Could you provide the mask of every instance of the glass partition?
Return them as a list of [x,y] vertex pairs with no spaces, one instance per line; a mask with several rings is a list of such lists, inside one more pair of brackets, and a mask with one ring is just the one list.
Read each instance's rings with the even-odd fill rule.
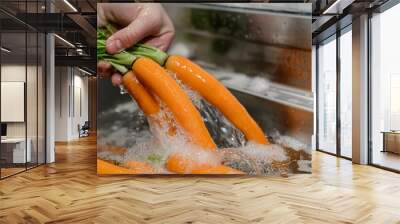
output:
[[30,162],[31,152],[29,149],[30,144],[27,144],[26,106],[27,74],[26,57],[27,59],[26,42],[26,32],[11,32],[9,33],[2,33],[1,38],[2,53],[1,62],[1,121],[3,126],[3,130],[1,144],[1,149],[2,163],[1,170],[2,178],[26,170],[26,162]]
[[34,28],[26,24],[20,18],[26,17],[26,12],[31,13],[36,13],[42,10],[43,1],[0,1],[0,7],[3,11],[0,12],[0,45],[1,49],[0,66],[1,95],[0,102],[1,120],[0,169],[0,179],[27,170],[45,162],[45,71],[44,67],[45,63],[45,35]]

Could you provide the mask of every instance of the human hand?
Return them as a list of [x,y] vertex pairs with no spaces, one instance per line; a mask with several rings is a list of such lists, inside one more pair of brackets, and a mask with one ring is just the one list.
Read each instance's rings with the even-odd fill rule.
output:
[[[106,49],[108,53],[113,54],[130,47],[139,42],[143,42],[165,51],[169,47],[174,35],[174,28],[172,23],[168,16],[160,4],[152,3],[102,3],[98,5],[98,26],[103,26],[110,22],[122,28],[106,40]],[[102,61],[100,61],[97,66],[98,73],[102,76],[111,76],[111,80],[114,85],[120,85],[122,82],[122,76],[115,71],[109,63]]]

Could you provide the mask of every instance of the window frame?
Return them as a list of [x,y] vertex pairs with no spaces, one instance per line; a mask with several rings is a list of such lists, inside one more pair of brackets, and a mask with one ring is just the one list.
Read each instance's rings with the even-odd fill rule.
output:
[[[339,30],[335,33],[328,37],[320,41],[316,45],[316,69],[315,67],[316,75],[316,109],[315,113],[316,119],[316,151],[322,152],[331,155],[348,160],[352,161],[352,158],[342,155],[341,151],[341,121],[340,114],[341,110],[340,109],[341,99],[340,95],[341,69],[340,62],[341,58],[340,51],[340,40],[341,36],[347,33],[352,31],[352,23],[349,23],[344,27]],[[325,44],[331,41],[336,41],[336,102],[336,153],[328,152],[328,151],[320,148],[319,139],[319,121],[320,123],[319,114],[319,97],[320,91],[319,80],[320,76],[319,71],[319,52],[318,50],[321,44]]]

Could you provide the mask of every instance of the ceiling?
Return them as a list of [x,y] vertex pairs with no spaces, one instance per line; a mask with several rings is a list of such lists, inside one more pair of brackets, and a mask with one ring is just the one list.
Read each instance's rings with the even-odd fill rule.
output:
[[2,46],[12,51],[8,53],[2,52],[2,61],[7,60],[16,62],[35,61],[38,54],[36,52],[44,49],[44,43],[36,43],[42,38],[36,38],[46,32],[56,33],[61,38],[55,37],[55,43],[56,65],[69,65],[78,66],[95,73],[96,59],[96,0],[47,0],[47,5],[45,0],[0,0],[0,23],[2,34]]
[[333,35],[338,30],[342,29],[350,24],[351,24],[353,18],[358,16],[363,13],[374,10],[390,0],[310,0],[313,4],[313,22],[312,26],[313,38],[313,44],[316,44],[329,37]]
[[[45,0],[0,0],[0,24],[2,32],[2,45],[13,51],[6,56],[10,59],[25,58],[26,54],[29,60],[31,54],[34,55],[37,50],[36,36],[28,32],[52,32],[76,46],[72,47],[64,41],[59,38],[55,39],[57,62],[62,65],[75,62],[78,67],[83,65],[94,72],[96,64],[96,39],[95,35],[96,23],[96,0],[47,0],[47,6]],[[352,17],[356,16],[363,12],[376,8],[389,0],[294,0],[293,2],[299,2],[312,3],[313,25],[312,23],[313,43],[316,43],[325,38],[335,33],[337,29],[351,22]],[[285,2],[278,0],[271,0],[268,2]],[[27,32],[26,39],[24,35],[19,34]],[[39,48],[44,47],[39,42]],[[26,42],[28,47],[25,52]],[[51,9],[52,13],[48,13]]]

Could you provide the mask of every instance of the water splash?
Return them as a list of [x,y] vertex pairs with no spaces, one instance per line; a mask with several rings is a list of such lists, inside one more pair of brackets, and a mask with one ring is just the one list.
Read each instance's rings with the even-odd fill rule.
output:
[[183,90],[184,90],[200,113],[207,128],[215,143],[217,144],[218,148],[239,147],[244,146],[246,142],[244,134],[239,130],[229,121],[223,115],[219,110],[214,107],[200,96],[197,92],[193,90],[178,79],[175,73],[169,70],[169,73],[177,82]]
[[[116,108],[109,114],[133,114],[129,118],[115,119],[109,124],[110,130],[106,133],[100,133],[101,145],[113,144],[126,147],[126,151],[122,153],[116,153],[109,150],[100,150],[97,157],[122,165],[129,161],[142,161],[151,164],[157,173],[166,174],[171,173],[164,167],[169,155],[177,153],[189,157],[196,162],[216,165],[223,164],[242,171],[250,175],[281,175],[300,171],[308,172],[310,168],[310,159],[307,155],[305,145],[287,136],[283,136],[276,132],[271,136],[275,144],[263,145],[252,142],[247,142],[242,132],[235,127],[215,108],[206,101],[197,93],[181,82],[173,72],[169,74],[177,80],[180,86],[188,95],[202,116],[207,128],[219,149],[215,152],[202,149],[191,143],[181,126],[176,125],[176,135],[168,134],[169,125],[167,122],[155,123],[148,120],[138,108],[129,103]],[[151,119],[162,121],[166,116],[173,119],[172,112],[161,102],[161,112]],[[124,127],[124,119],[133,119],[133,127]]]

